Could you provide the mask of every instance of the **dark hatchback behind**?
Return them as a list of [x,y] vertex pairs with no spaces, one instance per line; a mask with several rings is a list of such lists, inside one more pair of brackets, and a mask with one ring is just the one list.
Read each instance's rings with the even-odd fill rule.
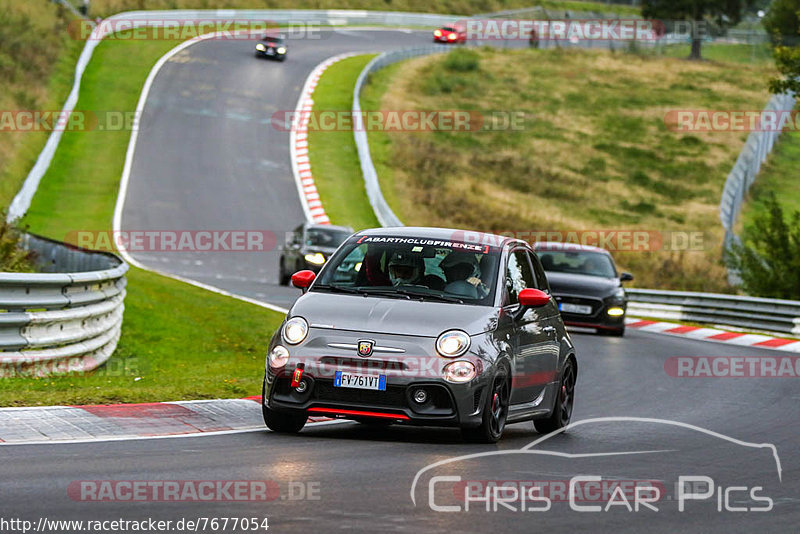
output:
[[614,260],[607,250],[595,247],[557,242],[537,242],[534,247],[540,259],[565,324],[575,326],[595,328],[598,333],[616,336],[623,336],[625,331],[625,317],[627,309],[627,295],[621,283],[634,279],[630,273],[618,273]]

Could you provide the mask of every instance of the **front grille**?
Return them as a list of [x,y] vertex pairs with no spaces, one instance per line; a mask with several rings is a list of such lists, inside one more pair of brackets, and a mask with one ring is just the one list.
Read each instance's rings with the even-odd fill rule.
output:
[[359,389],[334,387],[332,381],[328,380],[316,380],[313,395],[314,400],[332,402],[350,402],[364,404],[372,406],[394,407],[392,408],[406,407],[405,396],[405,387],[388,385],[385,391],[365,390]]

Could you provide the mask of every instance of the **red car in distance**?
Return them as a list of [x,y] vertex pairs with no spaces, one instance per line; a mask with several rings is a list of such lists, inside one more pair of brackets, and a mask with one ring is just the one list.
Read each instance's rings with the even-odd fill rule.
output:
[[462,43],[466,42],[467,36],[465,27],[458,25],[453,25],[451,26],[447,26],[434,30],[433,37],[434,42],[439,43]]

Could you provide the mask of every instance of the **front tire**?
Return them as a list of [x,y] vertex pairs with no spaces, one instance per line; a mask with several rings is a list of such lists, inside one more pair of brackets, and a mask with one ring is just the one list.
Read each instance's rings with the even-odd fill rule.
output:
[[566,363],[561,375],[561,379],[559,383],[559,391],[552,414],[548,418],[534,421],[534,425],[537,431],[542,434],[548,434],[567,426],[570,422],[574,405],[574,394],[576,379],[576,369],[573,361],[570,358]]
[[266,378],[262,386],[262,413],[265,424],[271,430],[278,433],[296,434],[303,428],[307,420],[307,415],[303,412],[299,413],[283,412],[277,412],[269,409],[266,405]]
[[495,376],[484,407],[481,425],[475,428],[461,428],[462,436],[466,441],[478,443],[496,443],[502,436],[508,414],[510,395],[510,386],[507,371],[502,367]]

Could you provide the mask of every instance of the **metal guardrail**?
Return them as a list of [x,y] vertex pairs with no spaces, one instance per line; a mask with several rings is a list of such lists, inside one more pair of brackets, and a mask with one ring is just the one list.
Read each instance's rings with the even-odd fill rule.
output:
[[0,273],[0,377],[27,376],[46,376],[50,374],[77,371],[89,371],[104,363],[113,353],[120,335],[124,306],[127,264],[113,254],[87,251],[28,234],[23,237],[22,248],[35,252],[37,264],[42,273]]
[[381,226],[387,227],[404,226],[389,206],[383,195],[375,167],[371,158],[367,134],[363,124],[361,111],[360,98],[361,93],[371,74],[389,65],[406,59],[448,51],[445,47],[437,45],[423,47],[409,48],[391,52],[385,52],[372,59],[364,68],[357,79],[354,90],[352,106],[354,140],[356,145],[368,199]]
[[628,315],[639,317],[649,317],[668,320],[684,321],[731,326],[750,330],[774,332],[793,335],[800,335],[800,301],[782,300],[707,293],[670,291],[641,289],[629,289]]
[[[754,131],[749,134],[745,144],[733,168],[727,178],[723,190],[720,205],[720,217],[725,233],[725,244],[728,245],[736,240],[734,229],[742,204],[760,169],[781,133],[778,129],[771,131]],[[765,108],[764,112],[785,111],[793,109],[796,97],[792,94],[773,95]]]

